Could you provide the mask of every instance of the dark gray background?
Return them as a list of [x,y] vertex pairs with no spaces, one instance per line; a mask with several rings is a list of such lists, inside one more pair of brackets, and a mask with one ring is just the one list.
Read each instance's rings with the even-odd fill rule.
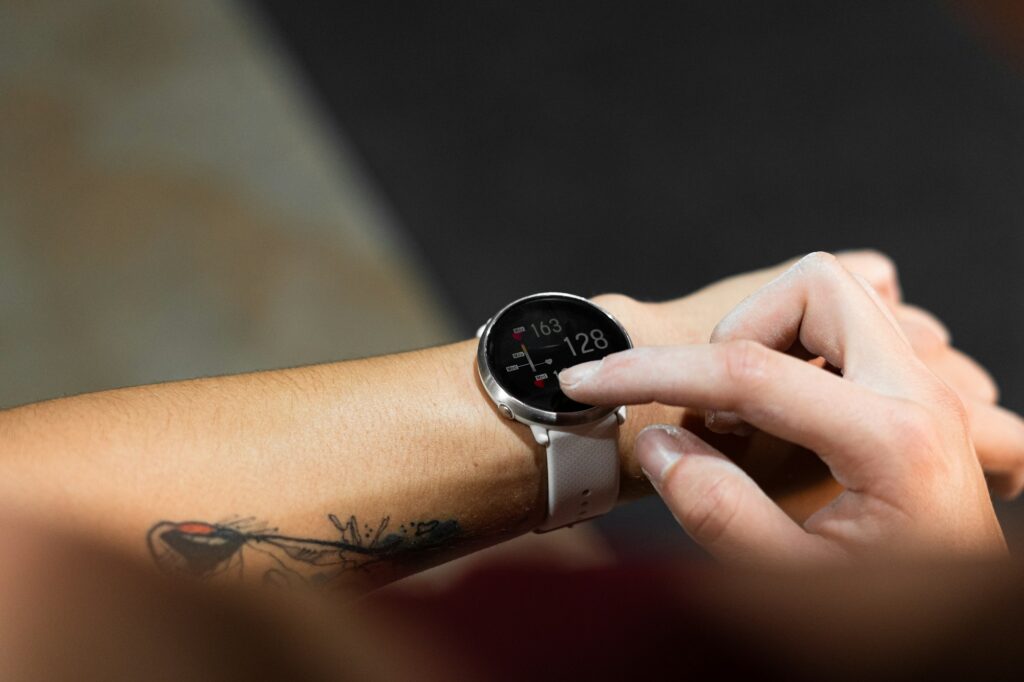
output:
[[[615,290],[651,300],[677,296],[723,276],[769,264],[806,251],[871,246],[887,252],[898,261],[907,298],[938,313],[952,327],[956,343],[992,370],[1004,390],[1004,405],[1024,410],[1024,76],[987,47],[949,5],[932,0],[838,2],[738,0],[660,3],[294,2],[255,0],[255,4],[293,53],[325,109],[356,147],[451,304],[466,335],[504,302],[538,290],[568,290],[586,295]],[[648,542],[660,522],[632,523],[657,507],[653,501],[612,518],[605,527],[622,546]]]

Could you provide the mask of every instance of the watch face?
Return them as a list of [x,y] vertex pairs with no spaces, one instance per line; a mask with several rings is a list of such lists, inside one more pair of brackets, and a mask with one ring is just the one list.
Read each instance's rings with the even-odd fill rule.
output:
[[617,323],[605,312],[585,300],[559,295],[541,295],[515,303],[501,313],[491,326],[486,345],[486,359],[493,377],[508,394],[531,407],[550,412],[579,412],[593,407],[572,400],[561,391],[558,382],[558,374],[565,368],[588,361],[598,360],[610,354],[631,348],[631,343]]

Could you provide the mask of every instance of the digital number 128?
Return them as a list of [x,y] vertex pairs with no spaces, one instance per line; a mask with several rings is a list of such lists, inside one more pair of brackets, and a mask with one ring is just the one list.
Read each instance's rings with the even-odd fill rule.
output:
[[574,356],[593,352],[596,350],[605,350],[608,346],[608,342],[601,329],[593,329],[588,334],[583,332],[577,333],[574,338],[579,345],[579,352],[568,336],[562,338],[567,345]]

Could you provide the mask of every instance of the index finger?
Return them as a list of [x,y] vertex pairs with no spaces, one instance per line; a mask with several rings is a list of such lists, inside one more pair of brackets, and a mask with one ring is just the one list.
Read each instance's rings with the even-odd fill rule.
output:
[[892,434],[903,430],[894,421],[905,417],[899,405],[865,387],[843,379],[810,364],[747,340],[722,344],[639,348],[610,355],[597,363],[586,363],[564,370],[559,376],[562,390],[574,400],[599,405],[637,404],[651,402],[734,412],[757,428],[815,451],[829,466],[836,480],[849,489],[861,489],[881,471],[890,475],[906,464],[906,459],[890,457]]

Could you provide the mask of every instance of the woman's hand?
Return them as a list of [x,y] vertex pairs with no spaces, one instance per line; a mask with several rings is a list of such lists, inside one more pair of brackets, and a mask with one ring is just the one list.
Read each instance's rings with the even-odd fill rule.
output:
[[[844,489],[836,499],[798,526],[732,461],[691,432],[670,426],[649,428],[637,439],[636,458],[686,530],[716,557],[735,561],[780,562],[845,557],[869,557],[881,550],[896,552],[985,555],[1005,554],[1005,545],[970,438],[967,412],[958,396],[923,364],[887,304],[867,281],[850,273],[834,256],[813,253],[752,295],[722,320],[714,333],[720,344],[638,348],[566,370],[560,376],[564,392],[582,402],[611,405],[656,402],[704,409],[711,424],[729,415],[818,454]],[[824,358],[825,369],[776,349],[795,349],[807,356]]]
[[[903,302],[897,270],[892,260],[877,251],[864,250],[839,253],[835,257],[845,269],[869,282],[895,318],[920,359],[959,396],[967,412],[976,451],[994,493],[1007,499],[1017,497],[1024,489],[1024,419],[997,405],[998,389],[990,375],[974,360],[951,345],[949,332],[941,321],[925,310]],[[622,296],[597,297],[597,301],[610,309],[626,323],[637,345],[674,345],[722,340],[712,334],[717,324],[730,310],[744,299],[785,272],[796,263],[795,259],[780,265],[731,277],[712,284],[688,296],[661,303],[638,303]],[[744,433],[749,428],[732,415],[721,415],[711,428],[720,433]],[[736,442],[744,451],[728,452],[746,462],[757,453],[746,453],[749,444]],[[831,488],[827,487],[811,495],[812,501],[829,495]],[[783,457],[776,447],[773,458]],[[668,419],[669,414],[659,413],[659,418]],[[805,506],[799,499],[794,509]],[[681,417],[672,419],[673,424],[682,421]]]

